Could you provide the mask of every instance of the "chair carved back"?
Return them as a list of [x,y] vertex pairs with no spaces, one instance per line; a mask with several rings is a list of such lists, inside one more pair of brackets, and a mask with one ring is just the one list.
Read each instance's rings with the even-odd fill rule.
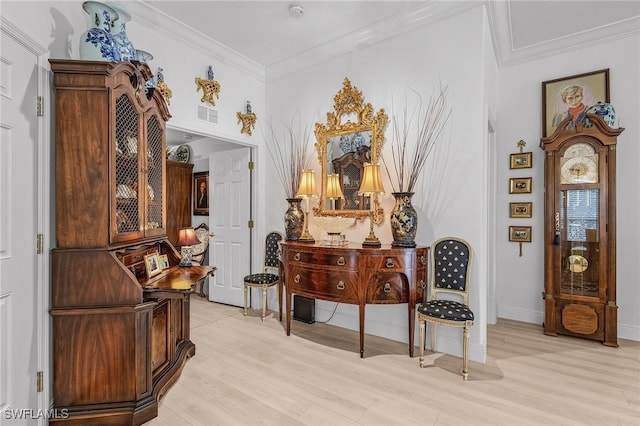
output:
[[202,223],[194,229],[197,237],[200,241],[200,243],[192,246],[192,261],[202,265],[206,257],[207,251],[208,251],[209,241],[212,235],[209,230],[208,226],[204,223]]
[[469,271],[472,259],[472,254],[470,245],[462,239],[449,237],[440,239],[433,243],[431,254],[432,263],[431,296],[431,300],[436,300],[438,293],[457,294],[463,298],[466,305],[469,305]]

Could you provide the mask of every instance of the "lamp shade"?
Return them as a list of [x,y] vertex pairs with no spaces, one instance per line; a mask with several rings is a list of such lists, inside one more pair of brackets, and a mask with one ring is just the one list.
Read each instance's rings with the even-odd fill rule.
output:
[[189,227],[179,229],[178,238],[176,245],[181,247],[184,246],[190,246],[195,245],[200,243],[200,241],[196,236],[194,228]]
[[326,197],[331,200],[338,199],[345,199],[341,188],[338,174],[327,174],[327,178]]
[[371,164],[365,164],[363,176],[359,190],[359,194],[364,195],[383,194],[384,190],[381,179],[380,166],[376,162]]
[[301,177],[300,184],[297,195],[303,197],[317,197],[318,195],[315,182],[315,170],[304,170]]

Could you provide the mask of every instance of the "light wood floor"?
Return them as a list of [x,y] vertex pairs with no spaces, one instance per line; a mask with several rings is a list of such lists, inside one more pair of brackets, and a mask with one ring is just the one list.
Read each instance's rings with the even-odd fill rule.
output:
[[211,303],[194,295],[192,299],[191,338],[196,345],[196,355],[187,362],[180,378],[162,399],[158,417],[147,424],[152,426],[223,425],[509,425],[605,425],[640,426],[640,342],[620,340],[620,348],[608,348],[597,342],[563,336],[544,336],[540,326],[505,320],[488,328],[488,360],[486,364],[471,362],[469,381],[464,382],[459,374],[460,358],[431,352],[426,360],[434,365],[420,370],[417,358],[409,358],[406,345],[373,336],[365,336],[365,359],[359,359],[357,332],[322,324],[309,325],[292,320],[292,335],[287,337],[282,324],[272,315],[262,324],[257,311],[244,318],[240,308]]

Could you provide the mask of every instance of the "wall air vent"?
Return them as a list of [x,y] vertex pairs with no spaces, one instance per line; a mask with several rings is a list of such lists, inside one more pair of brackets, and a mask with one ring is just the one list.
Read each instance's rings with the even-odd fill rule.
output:
[[212,108],[207,107],[202,105],[197,105],[197,119],[208,122],[214,124],[218,124],[218,111]]

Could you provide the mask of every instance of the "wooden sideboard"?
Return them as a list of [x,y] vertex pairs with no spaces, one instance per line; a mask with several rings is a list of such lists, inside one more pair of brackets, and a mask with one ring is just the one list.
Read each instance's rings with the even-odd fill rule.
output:
[[282,253],[282,273],[286,294],[286,333],[290,336],[291,314],[291,299],[293,294],[321,300],[359,305],[360,358],[364,356],[364,325],[366,304],[408,304],[408,321],[409,355],[413,357],[415,318],[415,306],[423,300],[427,281],[428,247],[402,248],[387,246],[380,248],[369,248],[354,244],[340,247],[285,241],[281,243]]

